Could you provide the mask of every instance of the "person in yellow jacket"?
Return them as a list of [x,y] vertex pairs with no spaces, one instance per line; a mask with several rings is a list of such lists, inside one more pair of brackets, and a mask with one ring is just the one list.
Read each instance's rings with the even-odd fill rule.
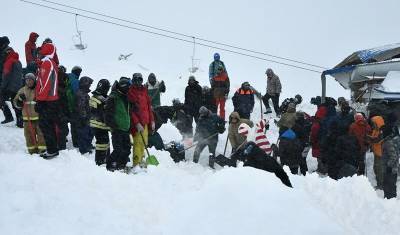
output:
[[372,132],[370,136],[368,136],[369,141],[371,144],[371,148],[374,155],[374,166],[373,166],[376,177],[377,184],[376,188],[378,189],[382,189],[383,185],[383,181],[384,175],[382,161],[382,146],[383,140],[382,135],[382,131],[385,124],[384,120],[382,116],[375,116],[371,118],[372,130]]
[[36,77],[33,73],[29,73],[25,75],[25,86],[20,89],[15,97],[13,101],[15,108],[22,109],[22,113],[24,125],[24,133],[29,154],[40,153],[45,152],[46,146],[42,132],[39,127],[39,116],[34,107],[35,105],[35,86]]

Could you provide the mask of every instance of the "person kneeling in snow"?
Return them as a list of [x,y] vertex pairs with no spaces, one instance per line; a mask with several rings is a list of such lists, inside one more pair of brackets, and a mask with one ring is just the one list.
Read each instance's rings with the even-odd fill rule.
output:
[[[216,157],[216,163],[221,166],[228,166],[237,167],[237,161],[243,161],[245,167],[251,167],[270,172],[275,174],[282,182],[284,184],[289,187],[292,187],[291,183],[288,176],[279,163],[266,152],[266,149],[262,149],[261,147],[265,147],[263,144],[259,146],[259,144],[252,141],[244,142],[231,156],[231,158],[227,158],[221,154]],[[246,137],[247,137],[250,128],[247,125],[248,131],[244,131],[246,124],[240,124],[244,128],[239,128],[238,132]],[[261,142],[264,143],[264,141]]]

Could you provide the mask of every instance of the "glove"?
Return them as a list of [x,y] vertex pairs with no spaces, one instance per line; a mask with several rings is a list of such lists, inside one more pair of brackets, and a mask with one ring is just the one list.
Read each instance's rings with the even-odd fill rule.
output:
[[22,101],[26,101],[26,98],[27,100],[25,93],[24,95],[23,93],[19,95],[19,99]]
[[139,132],[143,132],[144,131],[144,127],[140,124],[142,123],[137,123],[135,126],[137,131]]
[[154,131],[155,131],[155,123],[153,120],[151,123],[151,130]]

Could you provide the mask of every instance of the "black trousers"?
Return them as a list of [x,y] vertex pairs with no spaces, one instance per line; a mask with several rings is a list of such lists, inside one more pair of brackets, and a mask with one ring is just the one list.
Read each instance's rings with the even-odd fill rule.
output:
[[269,100],[270,99],[272,100],[275,113],[278,114],[280,114],[279,103],[279,98],[280,94],[278,93],[275,94],[275,96],[271,96],[270,94],[266,93],[262,98],[262,100],[266,108],[266,109],[270,109]]
[[81,154],[90,153],[92,149],[92,134],[91,129],[89,125],[89,123],[82,123],[78,125],[77,134],[78,132],[78,141],[79,151]]
[[79,120],[77,118],[78,115],[75,113],[71,113],[69,119],[70,124],[71,128],[71,136],[72,142],[74,147],[78,148],[79,147],[78,136],[78,124]]
[[129,160],[129,156],[131,152],[131,146],[130,139],[129,135],[130,135],[129,131],[114,130],[112,133],[112,139],[113,151],[110,156],[107,160],[107,168],[109,169],[113,168],[113,164],[116,164],[116,169],[120,169],[124,168]]
[[250,117],[251,113],[249,112],[245,112],[247,113],[240,111],[238,111],[240,118],[246,119],[250,119]]
[[96,141],[96,146],[95,161],[97,165],[100,165],[106,162],[110,154],[110,143],[108,132],[107,130],[96,128],[92,128],[92,131],[95,137]]
[[395,198],[397,197],[396,185],[397,181],[397,174],[393,174],[390,168],[390,171],[386,171],[384,176],[383,185],[384,197],[388,199]]
[[59,108],[59,114],[58,139],[58,146],[59,150],[65,150],[66,148],[67,137],[69,132],[68,123],[68,118],[64,112]]
[[56,126],[59,126],[58,119],[59,116],[58,113],[59,110],[57,101],[38,101],[36,105],[36,110],[39,115],[39,126],[43,134],[46,144],[47,152],[51,154],[57,152],[58,152],[57,136],[56,131]]
[[196,163],[198,163],[201,152],[205,149],[204,148],[208,146],[209,152],[213,156],[210,156],[209,160],[209,164],[212,168],[214,165],[215,159],[215,155],[216,149],[218,142],[218,136],[216,136],[206,141],[204,141],[200,140],[200,142],[196,147],[194,152],[193,161]]
[[14,110],[16,118],[21,120],[22,122],[22,111],[14,106],[13,101],[16,95],[16,93],[12,92],[6,92],[3,94],[1,94],[2,96],[0,100],[0,102],[3,102],[0,104],[0,108],[2,105],[3,109],[3,113],[6,120],[14,119],[13,118],[11,111],[6,102],[7,101],[11,101],[12,107]]

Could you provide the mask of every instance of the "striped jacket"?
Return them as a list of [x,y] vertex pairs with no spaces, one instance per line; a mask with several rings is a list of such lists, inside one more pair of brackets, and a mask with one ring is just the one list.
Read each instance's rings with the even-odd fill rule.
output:
[[96,128],[106,130],[110,130],[110,129],[105,123],[105,107],[106,97],[94,91],[92,96],[89,101],[90,111],[90,117],[91,115],[90,121],[90,125],[92,128]]
[[265,129],[268,123],[267,122],[265,119],[261,119],[256,125],[256,129],[255,140],[256,145],[266,152],[269,156],[271,154],[272,150],[271,145],[266,136],[264,133],[264,129]]

